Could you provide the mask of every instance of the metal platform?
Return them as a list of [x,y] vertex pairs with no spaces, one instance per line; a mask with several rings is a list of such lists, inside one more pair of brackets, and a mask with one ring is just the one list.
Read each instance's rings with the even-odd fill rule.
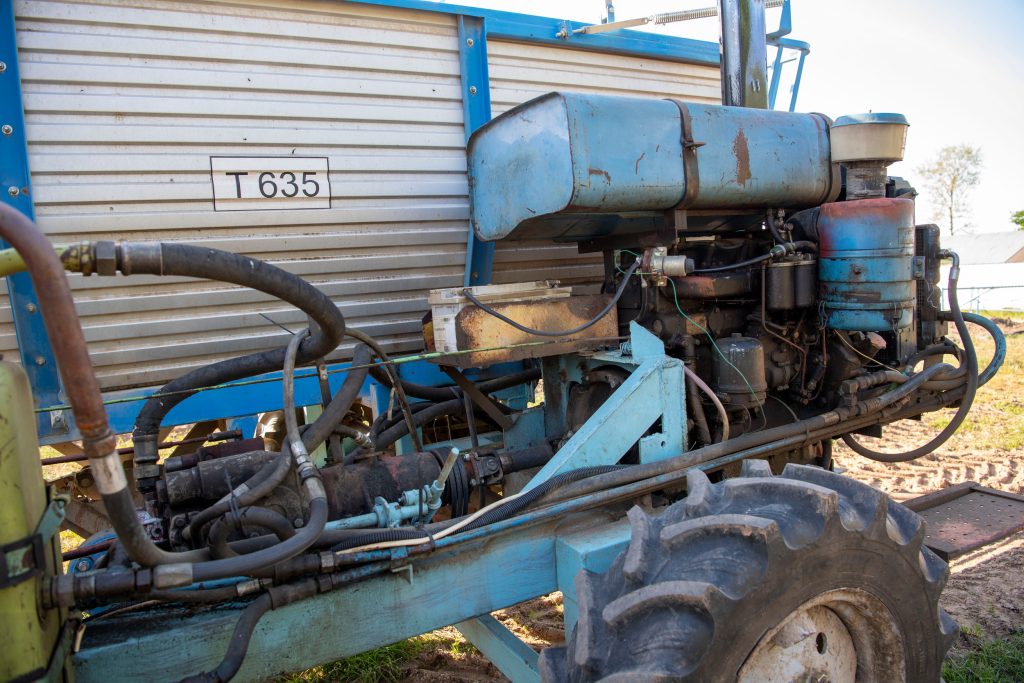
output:
[[907,501],[904,505],[922,516],[927,524],[926,545],[946,561],[1007,537],[1024,529],[1024,496],[1014,494],[982,486],[975,482],[965,482]]

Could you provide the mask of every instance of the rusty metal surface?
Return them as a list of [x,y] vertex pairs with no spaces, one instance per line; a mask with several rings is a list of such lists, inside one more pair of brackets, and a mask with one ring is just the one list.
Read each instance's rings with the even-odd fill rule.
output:
[[[547,344],[477,352],[443,359],[445,364],[463,368],[479,367],[502,362],[541,357],[597,348],[613,344],[618,335],[617,311],[613,308],[605,317],[587,329],[565,338]],[[498,312],[530,328],[545,330],[571,329],[589,321],[601,311],[609,300],[609,295],[589,295],[539,303],[511,303],[490,305]],[[468,307],[459,313],[456,319],[456,336],[458,348],[463,349],[506,347],[542,341],[551,342],[550,338],[530,334],[519,330],[478,308]]]
[[944,559],[948,560],[1007,537],[1024,529],[1024,496],[1018,495],[981,486],[974,481],[965,483],[910,500],[904,504],[919,514],[927,523],[927,535],[924,543]]
[[399,456],[382,454],[350,465],[334,465],[323,468],[321,472],[327,495],[331,519],[363,514],[373,509],[374,499],[379,496],[388,501],[397,501],[403,491],[418,489],[434,480],[441,471],[441,465],[433,452],[422,452]]

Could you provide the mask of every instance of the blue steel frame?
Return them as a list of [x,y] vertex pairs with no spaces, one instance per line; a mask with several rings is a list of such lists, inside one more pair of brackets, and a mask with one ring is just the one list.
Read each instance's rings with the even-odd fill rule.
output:
[[[34,209],[31,197],[30,179],[13,9],[13,2],[0,2],[0,62],[3,66],[0,76],[0,123],[3,127],[0,138],[0,199],[20,211],[30,219],[34,219]],[[63,403],[63,393],[54,356],[39,309],[39,303],[29,275],[23,272],[7,277],[7,285],[13,318],[22,364],[29,377],[37,407],[49,406]],[[59,416],[51,421],[51,413],[37,413],[37,432],[42,433],[63,434],[66,440],[68,429]]]
[[[455,15],[457,22],[466,138],[491,118],[490,85],[487,67],[487,42],[489,38],[707,65],[719,65],[719,46],[715,43],[627,30],[600,34],[573,34],[572,30],[586,23],[420,0],[359,0],[354,4],[375,5]],[[79,438],[70,414],[66,408],[57,370],[28,274],[19,274],[7,279],[22,362],[28,372],[36,399],[40,442],[57,443]],[[0,2],[0,60],[8,65],[5,73],[0,74],[0,118],[14,127],[13,135],[0,138],[0,177],[4,187],[24,188],[14,198],[4,191],[3,198],[34,218],[30,194],[27,150],[25,138],[12,2]],[[201,392],[178,405],[164,421],[168,425],[246,416],[280,408],[280,373],[270,373],[251,383]],[[130,432],[139,409],[153,388],[106,393],[112,428],[118,433]],[[468,234],[465,279],[467,285],[488,284],[492,275],[493,244],[477,240],[471,229]],[[786,0],[780,29],[769,36],[770,43],[780,48],[773,77],[772,103],[778,86],[776,78],[781,68],[781,54],[783,47],[801,50],[801,70],[807,45],[781,37],[789,33],[789,4]],[[320,402],[318,383],[302,379],[296,385],[296,401],[302,406]],[[436,377],[435,382],[449,383],[447,377],[438,375],[430,363],[418,362],[400,366],[402,376],[424,375]],[[333,364],[329,368],[335,383],[346,364]]]

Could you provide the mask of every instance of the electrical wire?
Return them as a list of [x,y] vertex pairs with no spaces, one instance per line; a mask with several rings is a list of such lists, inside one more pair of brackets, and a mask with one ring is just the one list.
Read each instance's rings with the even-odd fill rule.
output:
[[712,402],[715,406],[722,422],[722,436],[721,441],[725,441],[729,439],[729,420],[728,415],[721,401],[718,397],[704,381],[692,370],[684,364],[683,369],[686,375]]
[[596,316],[589,321],[572,329],[560,331],[550,331],[538,330],[527,327],[507,317],[484,304],[472,294],[471,288],[464,288],[462,293],[473,304],[490,315],[497,318],[519,330],[534,335],[552,337],[560,337],[572,335],[593,326],[608,314],[619,301],[629,281],[630,276],[638,269],[640,262],[636,260],[626,272],[612,299],[608,303]]
[[885,364],[855,348],[846,336],[839,330],[833,330],[833,331],[843,344],[856,354],[860,356],[864,359],[878,366],[889,369]]
[[672,278],[668,278],[668,282],[672,286],[673,294],[673,300],[676,308],[680,315],[706,335],[712,346],[724,362],[736,372],[743,380],[754,399],[755,403],[759,403],[757,395],[749,381],[743,372],[738,369],[725,355],[718,346],[714,338],[708,330],[694,320],[683,311],[679,302],[675,283],[673,282]]

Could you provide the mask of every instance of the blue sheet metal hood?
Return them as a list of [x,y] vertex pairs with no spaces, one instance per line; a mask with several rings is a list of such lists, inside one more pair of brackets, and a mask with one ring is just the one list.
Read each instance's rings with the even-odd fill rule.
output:
[[582,241],[604,236],[653,231],[666,211],[678,205],[691,185],[687,208],[693,211],[753,211],[768,208],[801,208],[819,205],[838,193],[838,178],[829,162],[828,121],[824,116],[686,103],[691,120],[692,138],[699,145],[690,177],[684,172],[681,107],[675,101],[585,94],[550,93],[518,106],[481,127],[471,138],[468,147],[472,225],[479,239],[550,239],[558,241]]

